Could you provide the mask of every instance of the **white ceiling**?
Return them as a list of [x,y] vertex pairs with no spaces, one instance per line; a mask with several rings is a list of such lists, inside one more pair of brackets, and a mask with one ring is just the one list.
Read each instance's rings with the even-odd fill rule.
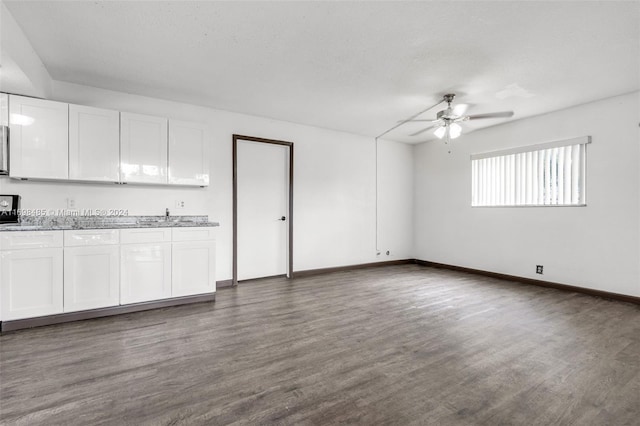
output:
[[[515,1],[433,2],[164,2],[146,1],[112,2],[92,1],[70,2],[4,1],[54,79],[279,119],[372,136],[378,135],[399,121],[435,103],[447,91],[458,94],[456,101],[471,104],[470,114],[514,109],[516,119],[632,91],[640,88],[640,2],[566,2]],[[407,137],[418,128],[403,126],[387,137],[408,142],[423,142],[431,132],[418,137]],[[477,126],[495,125],[506,119],[495,119],[463,124],[467,131]],[[436,109],[423,117],[435,116]]]

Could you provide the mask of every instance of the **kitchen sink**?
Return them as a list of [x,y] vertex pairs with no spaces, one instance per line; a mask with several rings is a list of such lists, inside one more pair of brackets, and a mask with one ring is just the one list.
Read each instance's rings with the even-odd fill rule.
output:
[[171,224],[176,223],[189,222],[178,218],[175,219],[160,219],[156,222],[159,223],[166,223]]

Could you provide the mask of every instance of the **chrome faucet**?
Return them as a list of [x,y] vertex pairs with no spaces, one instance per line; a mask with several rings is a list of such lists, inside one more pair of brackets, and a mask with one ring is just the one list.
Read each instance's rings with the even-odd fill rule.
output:
[[170,213],[169,208],[166,208],[165,215],[165,219],[167,220],[169,219]]

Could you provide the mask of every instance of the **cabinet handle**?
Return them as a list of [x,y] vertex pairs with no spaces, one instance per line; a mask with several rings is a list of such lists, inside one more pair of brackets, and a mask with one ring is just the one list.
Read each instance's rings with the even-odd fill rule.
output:
[[287,220],[286,219],[286,218],[287,217],[283,216],[278,220],[283,221]]

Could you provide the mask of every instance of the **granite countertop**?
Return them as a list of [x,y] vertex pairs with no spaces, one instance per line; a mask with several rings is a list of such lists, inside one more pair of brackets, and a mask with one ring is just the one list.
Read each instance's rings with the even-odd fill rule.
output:
[[60,230],[111,229],[150,228],[179,227],[217,227],[220,223],[209,221],[207,216],[172,216],[168,217],[162,216],[28,216],[22,218],[21,223],[0,224],[0,232],[5,231],[37,231]]

